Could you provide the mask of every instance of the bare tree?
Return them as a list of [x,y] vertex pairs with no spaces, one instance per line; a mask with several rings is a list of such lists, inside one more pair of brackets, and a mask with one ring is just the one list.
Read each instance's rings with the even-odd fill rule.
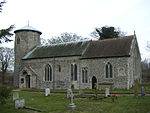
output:
[[0,64],[2,75],[2,79],[3,83],[5,79],[5,74],[8,70],[9,67],[10,69],[13,68],[14,56],[14,49],[10,48],[2,47],[0,49]]
[[83,38],[82,36],[78,36],[78,35],[74,33],[70,33],[64,32],[66,33],[63,33],[59,36],[55,36],[50,39],[44,40],[46,39],[41,39],[42,46],[43,45],[58,44],[71,42],[75,42],[89,40],[88,38]]
[[150,51],[150,42],[148,40],[146,47],[147,50]]
[[48,45],[48,43],[46,39],[42,38],[41,37],[40,43],[41,41],[41,45]]

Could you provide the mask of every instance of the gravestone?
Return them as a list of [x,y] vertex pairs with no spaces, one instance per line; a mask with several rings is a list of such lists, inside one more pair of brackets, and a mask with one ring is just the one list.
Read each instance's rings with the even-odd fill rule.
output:
[[109,88],[106,88],[105,91],[105,97],[108,97],[110,95],[109,92]]
[[73,100],[74,94],[73,94],[71,89],[68,89],[67,92],[67,98],[70,98],[70,103],[68,107],[68,110],[72,110],[76,109],[76,107],[74,103],[73,104]]
[[51,95],[50,94],[50,90],[51,89],[47,88],[45,90],[45,96]]
[[141,87],[141,96],[144,96],[144,87]]
[[16,99],[15,102],[15,109],[17,109],[24,108],[25,104],[25,100],[23,99]]
[[16,93],[13,93],[13,102],[17,99],[19,99],[19,95],[18,92],[14,92]]

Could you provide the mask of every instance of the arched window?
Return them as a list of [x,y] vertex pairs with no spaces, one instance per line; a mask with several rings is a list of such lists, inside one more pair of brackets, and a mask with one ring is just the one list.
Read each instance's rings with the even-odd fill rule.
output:
[[106,78],[112,78],[112,65],[108,62],[106,65]]
[[74,80],[77,81],[77,65],[75,63],[74,68]]
[[88,83],[87,74],[87,70],[85,70],[85,83]]
[[71,64],[71,81],[77,81],[77,65],[75,64]]
[[18,36],[17,40],[17,44],[20,44],[20,38]]
[[85,76],[84,78],[85,73],[84,75],[84,70],[82,70],[82,83],[84,83],[84,80]]
[[109,64],[110,74],[110,78],[112,78],[112,66],[113,65]]
[[82,83],[88,83],[88,74],[87,76],[88,73],[87,68],[82,68]]
[[58,67],[58,72],[61,72],[61,66],[60,65],[56,66]]
[[45,81],[52,81],[52,69],[50,65],[48,63],[45,67]]
[[73,64],[71,64],[71,79],[73,82]]
[[108,78],[108,64],[106,64],[106,78]]

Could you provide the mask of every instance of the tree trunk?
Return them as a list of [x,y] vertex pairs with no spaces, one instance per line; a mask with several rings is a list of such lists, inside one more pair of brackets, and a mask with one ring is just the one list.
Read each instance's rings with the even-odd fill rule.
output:
[[5,83],[5,72],[2,72],[2,85],[6,84]]

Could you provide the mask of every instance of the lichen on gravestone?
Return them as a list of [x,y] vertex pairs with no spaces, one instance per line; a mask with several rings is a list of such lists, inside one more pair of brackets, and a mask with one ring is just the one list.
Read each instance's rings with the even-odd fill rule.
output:
[[24,108],[25,104],[25,100],[22,98],[18,99],[17,99],[14,101],[15,105],[15,109],[17,109]]

